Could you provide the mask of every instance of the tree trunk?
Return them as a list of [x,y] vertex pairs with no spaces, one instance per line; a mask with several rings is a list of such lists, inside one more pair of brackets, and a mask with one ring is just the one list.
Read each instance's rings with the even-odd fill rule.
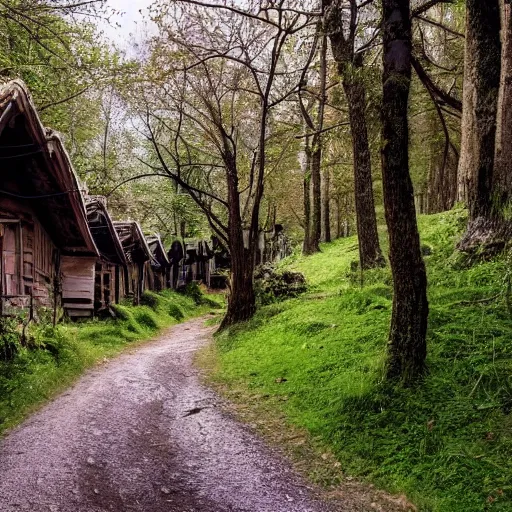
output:
[[339,0],[322,0],[325,22],[331,43],[333,55],[338,67],[338,74],[342,78],[344,90],[347,98],[353,147],[355,190],[355,205],[361,269],[365,269],[384,265],[385,261],[380,248],[374,202],[371,169],[371,160],[366,119],[366,93],[364,85],[356,75],[363,64],[362,55],[355,52],[355,42],[358,26],[358,7],[355,1],[350,2],[349,16],[347,16],[346,3]]
[[305,158],[303,175],[303,191],[304,213],[304,231],[303,254],[308,255],[312,254],[311,247],[311,152],[309,144],[309,138],[306,138],[305,149],[304,148]]
[[324,115],[326,99],[327,55],[327,37],[322,26],[319,27],[322,31],[321,39],[322,43],[320,49],[319,94],[316,129],[317,130],[312,139],[311,177],[312,185],[312,198],[313,204],[312,227],[310,237],[310,248],[311,252],[320,252],[319,246],[322,232],[322,205],[321,186],[322,176],[321,171],[323,143],[323,138],[322,133],[324,122]]
[[387,373],[388,379],[399,379],[408,385],[425,373],[426,337],[428,312],[426,271],[421,254],[414,202],[413,188],[409,170],[408,141],[408,104],[411,76],[411,28],[409,0],[383,0],[383,65],[382,136],[382,168],[385,212],[390,244],[390,262],[394,286],[393,307],[389,338]]
[[253,276],[254,266],[250,264],[251,256],[249,250],[244,248],[242,244],[242,250],[232,248],[230,253],[231,259],[231,277],[227,311],[220,326],[220,330],[236,323],[250,319],[254,314],[256,309],[255,302],[255,296],[253,282]]
[[339,238],[338,239],[342,237],[342,230],[341,209],[341,202],[340,195],[338,194],[335,201],[336,203],[336,238]]
[[462,130],[461,141],[461,154],[458,173],[458,199],[468,203],[471,222],[480,217],[488,218],[492,213],[491,190],[495,151],[496,119],[500,78],[501,56],[499,0],[466,0],[466,27]]
[[457,177],[458,155],[449,141],[442,140],[438,137],[442,127],[438,115],[434,113],[430,117],[429,150],[430,154],[429,159],[429,167],[426,190],[427,194],[425,205],[425,213],[430,214],[438,213],[450,210],[454,205],[457,199]]
[[311,160],[311,172],[312,194],[312,201],[313,205],[312,218],[310,237],[310,253],[320,252],[320,247],[319,247],[321,236],[321,215],[322,211],[321,198],[321,162],[322,152],[321,143],[317,137],[313,137],[313,148]]
[[512,188],[512,17],[510,0],[501,0],[502,19],[502,44],[501,75],[497,117],[496,150],[493,180],[493,194],[497,207],[501,208],[507,205],[511,198]]
[[368,133],[366,119],[366,95],[364,86],[356,77],[349,77],[346,71],[343,85],[348,103],[353,149],[356,217],[361,269],[367,269],[385,265],[379,241],[374,201],[371,166],[371,157],[368,139]]
[[240,196],[238,188],[238,177],[235,158],[231,151],[225,150],[224,161],[226,168],[226,180],[228,192],[228,231],[229,249],[231,260],[231,269],[230,290],[227,311],[220,325],[220,330],[236,323],[250,319],[254,315],[256,308],[253,277],[256,255],[256,247],[249,244],[248,249],[244,245],[243,226],[241,213]]
[[326,167],[323,174],[324,176],[323,183],[324,183],[323,206],[323,242],[331,242],[331,232],[330,203],[330,172],[329,167]]

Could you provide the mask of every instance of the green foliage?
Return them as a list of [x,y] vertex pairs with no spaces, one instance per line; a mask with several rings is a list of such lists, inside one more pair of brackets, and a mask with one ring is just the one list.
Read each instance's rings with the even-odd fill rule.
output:
[[20,342],[21,333],[18,322],[12,319],[1,319],[0,324],[0,333],[2,340],[15,348],[8,357],[0,356],[0,433],[18,422],[39,404],[43,402],[68,385],[87,368],[117,354],[126,347],[145,340],[156,334],[160,329],[174,324],[188,316],[206,313],[206,307],[197,307],[192,299],[168,290],[160,294],[148,293],[144,294],[144,301],[147,305],[137,307],[118,305],[113,306],[117,318],[108,320],[92,320],[80,323],[59,325],[55,328],[47,324],[31,325],[28,335],[29,342],[22,346]]
[[134,316],[138,324],[143,328],[149,330],[157,330],[158,328],[163,326],[159,321],[159,319],[155,312],[150,308],[146,306],[140,306],[136,311]]
[[168,313],[169,315],[179,321],[180,320],[184,318],[184,316],[183,312],[180,307],[174,304],[169,305]]
[[213,296],[206,296],[203,292],[201,288],[198,283],[194,282],[189,282],[180,292],[186,297],[192,299],[197,306],[207,306],[216,309],[222,308],[223,306],[222,302],[214,299]]
[[273,302],[290,298],[295,297],[303,293],[308,289],[304,275],[299,272],[294,272],[287,270],[276,271],[271,265],[266,265],[257,269],[255,273],[255,290],[257,301],[260,305],[267,305]]
[[18,352],[21,347],[20,340],[20,324],[18,320],[14,318],[7,318],[0,318],[0,359],[9,360]]
[[160,296],[156,293],[151,291],[146,291],[142,294],[141,301],[141,305],[147,306],[155,311],[157,311],[161,306],[162,301]]
[[452,252],[465,222],[465,211],[458,209],[451,212],[419,218],[422,244],[430,246],[431,254],[425,257],[428,269],[430,306],[428,375],[417,389],[392,388],[384,382],[383,373],[392,300],[389,269],[379,269],[365,272],[362,287],[360,280],[352,281],[350,265],[357,251],[356,239],[350,238],[324,245],[320,254],[283,263],[283,267],[303,272],[312,287],[310,293],[295,299],[261,308],[256,317],[245,325],[221,334],[217,339],[220,364],[214,379],[242,390],[240,401],[256,396],[286,415],[290,422],[309,431],[325,450],[333,451],[344,473],[370,480],[394,492],[406,493],[421,511],[444,512],[470,512],[512,509],[512,319],[506,303],[507,288],[504,279],[508,271],[507,257],[503,257],[468,267],[461,267]]
[[194,301],[197,305],[201,304],[201,303],[203,296],[201,289],[198,284],[194,282],[189,282],[191,283],[186,284],[182,291],[182,292],[185,296],[189,297],[194,300]]

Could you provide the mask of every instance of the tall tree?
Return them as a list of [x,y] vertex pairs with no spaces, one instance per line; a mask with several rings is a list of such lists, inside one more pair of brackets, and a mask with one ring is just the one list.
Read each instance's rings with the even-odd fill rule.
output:
[[462,201],[466,201],[469,207],[471,221],[481,218],[488,218],[492,212],[492,185],[495,153],[496,121],[500,80],[501,54],[499,0],[466,0],[466,25],[465,58],[461,152],[458,174],[458,198]]
[[320,248],[321,235],[322,231],[322,204],[321,200],[322,180],[322,169],[323,135],[325,106],[326,102],[327,56],[327,37],[324,30],[323,25],[319,23],[320,36],[319,71],[318,107],[316,119],[315,132],[312,137],[311,174],[312,187],[313,209],[311,237],[311,248],[312,252],[318,252]]
[[[412,11],[413,25],[413,57],[412,64],[419,79],[411,94],[415,98],[409,117],[414,119],[411,127],[417,139],[412,141],[415,171],[420,171],[422,184],[417,195],[427,213],[435,213],[451,209],[457,200],[457,170],[459,154],[460,126],[460,119],[462,112],[462,96],[464,37],[464,17],[460,12],[464,10],[455,2],[451,5],[441,2],[437,2],[425,11],[427,4],[423,3]],[[428,161],[426,157],[426,144],[430,147]]]
[[[303,254],[308,255],[313,254],[311,239],[311,159],[311,147],[310,136],[306,133],[303,151],[301,153],[301,164],[303,176],[303,207],[304,213],[303,228],[304,232],[303,243]],[[308,128],[306,124],[306,131],[307,133]]]
[[326,30],[329,36],[333,54],[344,89],[348,104],[353,150],[356,216],[361,269],[365,269],[383,265],[384,261],[379,242],[373,190],[371,166],[371,158],[366,117],[366,90],[361,75],[363,64],[363,53],[357,51],[356,44],[359,10],[356,0],[351,0],[347,3],[341,0],[322,0],[324,12]]
[[510,201],[512,192],[512,77],[512,6],[510,0],[501,0],[502,22],[502,48],[501,71],[500,88],[498,104],[497,123],[495,164],[493,179],[493,194],[498,208],[504,206]]
[[281,2],[267,8],[259,1],[250,2],[245,10],[230,5],[181,0],[177,9],[170,9],[166,2],[157,3],[154,19],[159,29],[159,36],[152,41],[153,67],[147,72],[151,80],[137,96],[145,98],[142,111],[147,137],[153,148],[156,162],[147,162],[156,173],[166,175],[183,187],[206,215],[212,229],[229,250],[231,258],[230,292],[227,310],[221,328],[248,319],[256,312],[253,276],[261,226],[260,213],[268,167],[268,143],[270,135],[271,113],[285,101],[298,93],[302,68],[289,70],[283,58],[283,50],[290,42],[292,36],[311,23],[311,17],[301,11],[286,10]]
[[329,243],[327,242],[331,242],[331,227],[330,204],[330,168],[326,166],[323,171],[323,196],[322,200],[323,220],[323,241]]
[[[323,28],[322,22],[317,22],[316,31],[308,60],[308,65],[304,67],[301,79],[301,90],[299,94],[299,102],[305,127],[305,137],[304,150],[305,156],[304,193],[305,233],[303,250],[304,254],[312,254],[320,251],[320,245],[322,229],[322,161],[324,119],[326,102],[327,70],[327,37]],[[318,53],[318,88],[312,92],[307,86],[309,82],[308,76],[313,70],[310,65]],[[308,96],[309,101],[305,101],[304,96]],[[316,105],[316,113],[311,112]]]
[[409,172],[409,154],[408,105],[411,77],[411,25],[409,0],[383,0],[383,67],[382,134],[382,169],[385,212],[390,246],[389,256],[394,286],[393,307],[389,338],[388,379],[400,379],[408,385],[424,373],[425,369],[428,309],[426,272],[420,249],[420,241],[417,225],[412,182]]

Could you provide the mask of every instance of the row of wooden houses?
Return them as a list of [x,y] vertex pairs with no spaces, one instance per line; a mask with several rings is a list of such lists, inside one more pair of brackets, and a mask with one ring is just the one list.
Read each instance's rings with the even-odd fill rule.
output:
[[60,307],[70,318],[89,317],[109,309],[111,305],[127,298],[138,304],[145,289],[159,291],[171,287],[175,288],[192,279],[208,279],[208,270],[198,270],[199,265],[210,268],[204,261],[187,261],[187,255],[195,253],[195,248],[187,248],[175,251],[184,245],[178,241],[173,244],[174,249],[168,254],[159,236],[146,237],[138,223],[133,221],[119,222],[113,221],[103,197],[88,196],[78,180],[62,142],[57,134],[43,127],[25,85],[20,81],[14,81],[0,87],[0,315],[12,315],[24,310],[45,308],[56,312]]
[[[167,288],[178,288],[191,281],[202,282],[213,288],[226,287],[230,253],[216,240],[175,240],[168,252],[158,235],[145,236],[139,224],[133,221],[115,222],[109,213],[105,197],[89,196],[82,187],[74,171],[69,157],[59,136],[42,125],[24,82],[12,81],[0,87],[0,316],[44,309],[55,312],[62,311],[70,318],[89,317],[111,311],[110,306],[126,299],[138,305],[145,290],[161,291]],[[270,236],[262,232],[258,260],[276,259],[288,250],[282,232],[278,229]]]

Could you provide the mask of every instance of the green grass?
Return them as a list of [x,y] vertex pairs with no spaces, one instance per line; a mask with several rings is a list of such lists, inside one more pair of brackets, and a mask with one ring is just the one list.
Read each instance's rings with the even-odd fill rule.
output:
[[212,304],[198,306],[193,298],[170,291],[166,291],[159,294],[146,292],[143,298],[143,306],[114,306],[118,319],[102,320],[93,320],[80,323],[65,323],[54,328],[47,325],[34,326],[30,332],[28,347],[20,348],[11,360],[0,360],[0,433],[17,424],[35,409],[71,384],[82,373],[89,367],[114,356],[129,347],[136,347],[138,343],[151,339],[162,329],[177,323],[185,318],[205,313],[211,309]]
[[[443,214],[421,217],[419,221],[423,245],[430,248],[431,254],[425,257],[428,271],[430,305],[428,375],[422,385],[415,390],[391,387],[384,382],[383,373],[392,300],[390,269],[373,270],[365,273],[363,287],[359,273],[351,271],[351,262],[357,260],[357,242],[355,238],[338,240],[322,247],[322,253],[308,258],[292,257],[282,264],[289,269],[304,272],[310,284],[310,292],[302,297],[262,308],[253,320],[217,337],[217,365],[211,378],[221,386],[237,390],[241,401],[253,400],[266,403],[276,414],[285,416],[291,426],[306,429],[319,449],[332,452],[341,464],[340,478],[349,475],[368,480],[392,492],[405,493],[422,511],[457,512],[512,510],[512,317],[506,305],[507,256],[465,268],[453,250],[465,224],[465,211],[456,210]],[[482,302],[499,294],[496,299]]]

